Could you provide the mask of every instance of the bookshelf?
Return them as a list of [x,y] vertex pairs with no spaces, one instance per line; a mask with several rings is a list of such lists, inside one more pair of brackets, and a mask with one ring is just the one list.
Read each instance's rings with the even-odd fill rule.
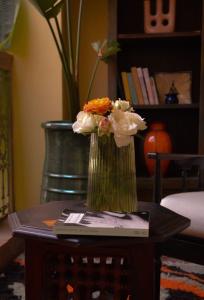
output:
[[[204,50],[204,0],[180,0],[176,2],[176,23],[174,32],[170,33],[164,33],[148,34],[144,32],[144,14],[143,10],[144,0],[109,0],[109,38],[118,40],[120,44],[121,49],[114,61],[109,64],[109,96],[113,98],[120,97],[120,91],[118,88],[118,81],[121,71],[129,71],[132,66],[143,67],[147,67],[152,75],[161,72],[186,72],[190,71],[192,75],[191,94],[191,104],[169,104],[147,105],[135,105],[135,110],[146,119],[147,125],[154,121],[162,121],[166,123],[167,129],[172,138],[173,146],[173,151],[179,153],[204,153]],[[142,141],[136,140],[137,177],[148,179],[148,174],[144,162]],[[171,176],[171,171],[167,176]]]

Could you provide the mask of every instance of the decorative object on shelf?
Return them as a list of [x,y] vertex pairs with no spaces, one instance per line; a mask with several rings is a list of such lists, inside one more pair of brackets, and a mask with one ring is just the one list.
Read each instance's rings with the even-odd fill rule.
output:
[[[166,130],[166,126],[165,123],[161,122],[153,122],[150,126],[144,140],[144,149],[145,163],[149,174],[151,177],[154,173],[155,165],[155,161],[152,160],[147,157],[147,152],[151,152],[172,153],[172,142],[171,138],[169,134]],[[165,175],[168,169],[170,161],[164,160],[161,163],[161,167],[162,175]]]
[[[175,28],[175,16],[176,12],[175,10],[176,4],[176,0],[171,0],[167,1],[163,0],[155,0],[157,1],[149,0],[144,0],[144,31],[147,33],[162,33],[173,32]],[[165,5],[169,5],[166,8]],[[153,9],[155,10],[153,13]]]
[[169,91],[166,95],[165,99],[165,103],[168,104],[178,104],[178,96],[177,98],[178,92],[175,86],[174,81],[173,81]]
[[85,104],[83,110],[78,113],[77,120],[73,125],[74,132],[84,134],[91,134],[88,179],[88,186],[87,205],[89,210],[94,210],[101,211],[105,210],[112,211],[123,211],[130,212],[137,211],[136,173],[135,164],[134,142],[133,135],[137,134],[139,130],[144,130],[146,126],[145,122],[138,114],[134,113],[128,101],[118,100],[112,101],[108,98],[103,98],[99,99],[94,99]]
[[165,103],[166,96],[169,92],[171,88],[173,83],[176,88],[177,92],[178,103],[181,104],[189,104],[192,102],[191,97],[192,77],[192,72],[190,71],[183,71],[179,72],[163,72],[157,73],[154,75],[157,88],[159,96],[160,103]]

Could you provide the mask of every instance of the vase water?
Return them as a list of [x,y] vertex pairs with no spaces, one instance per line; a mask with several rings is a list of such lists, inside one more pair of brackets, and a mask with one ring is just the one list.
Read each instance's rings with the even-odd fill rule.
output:
[[135,156],[134,145],[134,140],[133,136],[129,145],[122,147],[117,147],[113,134],[100,136],[96,133],[92,133],[91,136],[89,160],[88,178],[88,182],[87,205],[89,210],[103,211],[104,210],[111,211],[130,212],[137,211],[137,201],[136,178]]

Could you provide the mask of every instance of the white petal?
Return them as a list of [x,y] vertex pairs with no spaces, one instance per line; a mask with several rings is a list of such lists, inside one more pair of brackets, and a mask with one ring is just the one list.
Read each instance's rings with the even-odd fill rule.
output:
[[114,137],[117,147],[121,147],[129,145],[131,141],[131,137],[127,135],[118,135],[114,134]]

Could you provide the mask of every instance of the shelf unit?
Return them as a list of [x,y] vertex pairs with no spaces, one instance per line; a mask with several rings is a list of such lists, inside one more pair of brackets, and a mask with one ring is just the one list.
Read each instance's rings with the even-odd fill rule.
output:
[[[192,75],[192,86],[191,90],[192,104],[181,104],[137,105],[134,107],[137,112],[145,118],[148,126],[154,121],[162,121],[166,123],[167,129],[172,138],[173,146],[173,151],[179,153],[204,153],[204,34],[203,30],[204,16],[204,0],[180,0],[176,2],[176,20],[175,31],[171,33],[164,33],[148,34],[144,32],[144,0],[109,0],[109,38],[118,40],[120,44],[121,50],[113,61],[109,65],[109,97],[115,98],[120,96],[117,82],[120,75],[121,71],[129,71],[132,66],[143,67],[148,67],[151,74],[153,75],[158,72],[176,72],[191,71]],[[136,146],[137,176],[144,178],[148,178],[143,155],[143,142],[137,139]],[[168,176],[173,176],[170,169]]]

